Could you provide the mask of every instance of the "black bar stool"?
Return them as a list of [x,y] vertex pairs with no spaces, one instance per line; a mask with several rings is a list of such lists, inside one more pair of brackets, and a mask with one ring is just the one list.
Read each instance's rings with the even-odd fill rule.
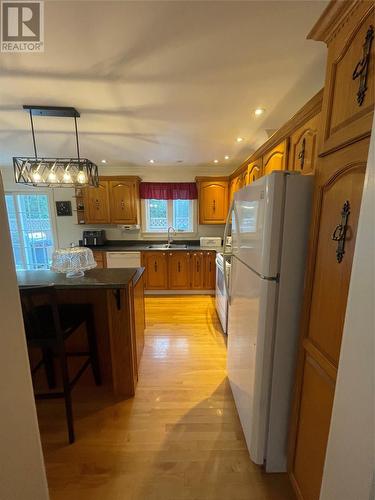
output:
[[[28,346],[42,349],[42,359],[35,367],[31,369],[32,375],[42,366],[44,365],[49,388],[53,390],[56,386],[54,367],[54,357],[58,357],[61,371],[62,383],[62,392],[36,393],[34,398],[43,399],[64,398],[66,411],[69,443],[73,443],[75,439],[72,408],[71,391],[87,367],[91,365],[96,385],[100,385],[101,380],[96,339],[95,325],[91,304],[58,304],[56,293],[53,285],[43,286],[20,287],[20,292],[24,323]],[[85,324],[88,344],[88,352],[67,352],[65,342],[82,324]],[[67,361],[69,356],[87,357],[74,376],[70,381]]]

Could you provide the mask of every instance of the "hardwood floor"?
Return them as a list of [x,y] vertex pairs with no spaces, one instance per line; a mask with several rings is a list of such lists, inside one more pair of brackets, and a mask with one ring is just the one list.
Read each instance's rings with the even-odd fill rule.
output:
[[292,500],[294,497],[286,475],[266,475],[250,461],[225,372],[226,356],[225,338],[222,333],[215,311],[213,298],[205,296],[146,298],[146,342],[141,367],[140,378],[135,398],[124,402],[114,402],[105,387],[95,387],[91,381],[91,372],[75,391],[73,397],[77,442],[67,446],[62,401],[45,401],[38,405],[38,410],[48,478],[52,500],[281,500]]

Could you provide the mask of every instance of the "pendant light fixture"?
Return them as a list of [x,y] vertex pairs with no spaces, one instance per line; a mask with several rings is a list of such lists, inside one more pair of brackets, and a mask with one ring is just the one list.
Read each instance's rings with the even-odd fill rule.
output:
[[[23,108],[29,112],[34,150],[34,157],[13,157],[13,164],[16,184],[17,183],[41,187],[73,187],[92,186],[97,187],[99,183],[97,165],[86,158],[81,158],[80,155],[77,124],[77,120],[80,116],[79,112],[73,107],[58,107],[44,106],[24,105]],[[49,158],[39,157],[37,152],[33,119],[33,115],[41,116],[70,117],[74,118],[77,153],[77,158]]]

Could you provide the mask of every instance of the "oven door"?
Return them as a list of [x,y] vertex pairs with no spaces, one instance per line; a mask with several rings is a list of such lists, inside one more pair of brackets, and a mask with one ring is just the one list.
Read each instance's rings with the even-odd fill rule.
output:
[[225,284],[224,279],[224,271],[223,256],[218,253],[216,260],[216,310],[222,326],[224,333],[227,333],[227,314],[228,304]]

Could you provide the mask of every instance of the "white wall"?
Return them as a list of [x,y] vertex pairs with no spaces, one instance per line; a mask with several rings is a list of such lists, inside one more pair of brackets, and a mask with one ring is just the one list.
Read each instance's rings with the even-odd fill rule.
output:
[[0,391],[0,500],[45,500],[49,499],[41,447],[28,359],[17,284],[16,280],[1,178],[0,174],[0,217],[1,233],[0,258]]
[[374,457],[375,447],[374,405],[375,375],[374,369],[375,327],[374,309],[375,303],[375,139],[375,131],[373,127],[371,144],[359,222],[348,300],[336,389],[320,500],[373,500],[375,496],[375,461]]
[[[68,246],[72,242],[78,244],[78,240],[82,238],[82,231],[85,229],[105,229],[107,238],[111,240],[130,240],[143,239],[142,234],[138,231],[125,232],[121,230],[116,226],[109,225],[99,226],[89,225],[91,226],[81,226],[77,224],[77,218],[74,210],[72,216],[55,217],[55,201],[71,201],[73,209],[75,208],[74,190],[67,188],[43,189],[48,192],[51,198],[51,204],[55,218],[55,223],[57,235],[57,246],[62,247]],[[166,182],[190,182],[194,181],[196,176],[203,176],[228,175],[232,169],[231,168],[219,171],[215,171],[212,166],[201,167],[197,168],[193,167],[183,167],[179,165],[172,167],[159,167],[154,165],[145,167],[111,167],[109,166],[99,167],[100,175],[138,175],[143,181]],[[6,191],[20,191],[43,190],[40,188],[35,188],[21,185],[14,182],[13,168],[8,167],[2,167],[1,170],[3,177],[4,187]],[[201,236],[219,236],[223,237],[224,229],[224,225],[198,225],[197,239]]]

